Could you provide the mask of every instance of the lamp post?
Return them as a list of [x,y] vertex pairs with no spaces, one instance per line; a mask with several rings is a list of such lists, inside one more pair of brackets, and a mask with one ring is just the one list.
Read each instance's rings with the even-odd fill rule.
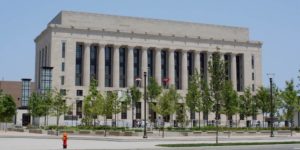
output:
[[146,128],[147,124],[146,120],[147,122],[146,115],[146,107],[147,99],[146,101],[147,97],[147,95],[146,91],[147,93],[146,89],[147,85],[146,84],[147,76],[147,72],[144,72],[144,133],[143,138],[147,138],[147,133]]
[[274,117],[273,110],[274,112],[273,108],[274,110],[273,101],[273,92],[272,94],[273,87],[273,83],[272,78],[274,75],[273,73],[269,73],[266,75],[268,75],[270,83],[270,97],[271,107],[270,111],[271,109],[270,116],[270,120],[271,128],[270,137],[274,137],[274,133],[273,129],[274,131],[273,124]]

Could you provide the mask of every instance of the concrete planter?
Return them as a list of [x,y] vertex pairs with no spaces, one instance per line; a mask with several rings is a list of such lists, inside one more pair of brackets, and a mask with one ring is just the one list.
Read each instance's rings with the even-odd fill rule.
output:
[[189,132],[180,132],[180,135],[183,136],[188,136],[189,134]]
[[109,135],[114,136],[121,136],[121,134],[122,136],[121,131],[109,131],[109,133],[108,131]]
[[105,131],[103,130],[96,130],[95,133],[95,135],[104,135]]
[[198,136],[202,134],[202,131],[195,131],[194,130],[193,135]]
[[86,135],[91,134],[91,131],[89,130],[81,130],[77,132],[79,133],[77,134]]
[[44,132],[40,129],[29,129],[29,133],[42,134]]
[[126,131],[122,134],[124,134],[124,136],[134,136],[135,132],[133,131]]

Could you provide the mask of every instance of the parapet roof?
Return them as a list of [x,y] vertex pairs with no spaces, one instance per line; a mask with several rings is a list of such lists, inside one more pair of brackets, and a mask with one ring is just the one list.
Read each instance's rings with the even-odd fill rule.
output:
[[55,24],[77,28],[95,28],[99,29],[120,31],[131,32],[145,33],[150,34],[156,34],[178,36],[196,37],[205,38],[209,39],[210,38],[222,40],[235,41],[233,40],[242,41],[249,41],[249,32],[248,28],[206,24],[179,21],[156,19],[142,18],[102,14],[68,11],[62,11],[48,24]]

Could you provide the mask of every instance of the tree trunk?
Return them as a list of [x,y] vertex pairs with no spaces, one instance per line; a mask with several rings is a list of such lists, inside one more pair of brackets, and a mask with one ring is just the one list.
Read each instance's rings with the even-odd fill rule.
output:
[[135,108],[134,104],[132,104],[132,128],[134,128],[134,108]]
[[263,129],[265,126],[265,112],[263,112]]
[[293,118],[291,121],[291,125],[290,130],[291,136],[293,136]]
[[55,130],[57,130],[56,134],[58,137],[58,131],[59,119],[59,115],[57,114],[56,118],[57,116],[56,120],[57,118],[56,123],[57,129]]
[[104,129],[105,133],[104,131],[104,137],[106,137],[106,133],[107,121],[107,116],[105,114],[105,124]]
[[201,116],[201,112],[199,110],[198,114],[199,120],[199,130],[201,127],[201,120],[200,122]]
[[162,138],[164,138],[164,128],[165,124],[163,116],[162,118],[163,125],[162,129],[163,133],[162,131]]

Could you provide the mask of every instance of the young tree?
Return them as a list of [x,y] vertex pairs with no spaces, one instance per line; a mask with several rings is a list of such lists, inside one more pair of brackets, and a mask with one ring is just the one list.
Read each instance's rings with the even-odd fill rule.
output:
[[246,88],[244,91],[243,95],[240,96],[240,103],[241,101],[240,108],[240,112],[243,116],[244,115],[246,122],[247,120],[247,118],[252,115],[252,106],[253,98],[252,94],[250,90],[250,88]]
[[29,98],[28,107],[30,115],[31,113],[32,119],[32,125],[35,125],[35,120],[34,122],[35,117],[41,118],[40,117],[44,116],[45,112],[44,108],[44,104],[43,99],[41,94],[34,92],[33,92]]
[[83,105],[84,109],[84,121],[86,125],[91,125],[92,120],[95,127],[95,119],[97,119],[98,115],[101,115],[101,109],[104,102],[104,98],[103,97],[97,89],[97,80],[93,79],[91,83],[89,88],[89,92],[87,96],[85,97]]
[[13,117],[16,113],[16,105],[14,101],[13,100],[12,96],[7,94],[3,94],[3,96],[1,93],[0,98],[0,106],[1,104],[0,109],[1,107],[0,116],[0,120],[1,122],[5,122],[6,124],[6,129],[7,127],[7,122],[11,122]]
[[198,72],[199,71],[195,71],[195,72],[190,78],[188,88],[188,93],[186,95],[186,103],[189,108],[191,112],[198,112],[199,120],[199,129],[201,126],[201,121],[200,123],[201,117],[201,111],[203,111],[203,105],[201,91],[201,83],[200,78],[201,78]]
[[164,137],[164,121],[163,117],[170,115],[176,112],[176,106],[180,97],[180,96],[177,92],[174,86],[171,86],[168,90],[164,92],[160,98],[158,99],[157,104],[156,106],[152,105],[152,107],[156,112],[162,116],[163,126],[163,132],[162,137]]
[[53,102],[52,98],[53,98],[52,92],[51,90],[47,90],[47,92],[46,93],[41,95],[42,100],[41,103],[41,109],[43,112],[42,111],[44,118],[45,116],[44,121],[44,126],[48,125],[48,117],[50,113],[50,110],[52,106],[52,100]]
[[[201,81],[202,89],[201,88],[202,102],[202,107],[204,114],[208,115],[205,117],[208,117],[209,112],[211,112],[212,111],[214,102],[211,97],[210,91],[208,85],[206,81]],[[206,125],[208,125],[208,121],[207,120]]]
[[[161,93],[162,91],[162,87],[158,85],[158,84],[154,78],[150,77],[149,80],[149,82],[147,88],[147,98],[149,102],[150,100],[150,103],[156,101],[158,97]],[[151,117],[150,121],[153,122],[155,121],[155,117],[154,119],[152,115],[152,119]],[[152,104],[148,105],[152,108]]]
[[186,123],[186,116],[187,118],[186,113],[186,105],[183,103],[178,103],[176,106],[176,119],[181,126],[180,126],[181,128],[185,127]]
[[52,106],[50,110],[51,110],[52,115],[56,117],[57,134],[58,137],[58,131],[59,121],[59,117],[67,112],[68,108],[66,104],[66,100],[64,96],[59,92],[55,90],[54,92],[53,90]]
[[263,119],[263,128],[265,125],[265,117],[267,112],[270,112],[270,99],[269,90],[266,88],[262,86],[258,88],[256,96],[258,108],[262,111]]
[[114,125],[116,128],[117,124],[117,114],[121,112],[121,102],[119,96],[118,98],[118,93],[116,92],[112,92],[109,97],[112,102],[113,107],[112,108],[112,113],[116,116],[114,117],[115,119],[115,123]]
[[210,74],[210,87],[211,95],[215,103],[215,107],[216,125],[216,144],[218,144],[218,127],[221,107],[222,99],[222,90],[223,88],[226,75],[225,70],[225,64],[223,60],[221,58],[220,50],[217,46],[217,52],[215,52],[212,56],[212,60],[209,61],[209,64],[208,71]]
[[[295,111],[299,111],[298,99],[297,92],[295,89],[294,82],[293,80],[289,80],[291,81],[286,81],[286,86],[284,90],[281,94],[281,95],[283,102],[283,109],[287,110],[286,111],[286,119],[290,121],[291,125],[291,130],[293,126],[293,120]],[[292,132],[291,133],[292,135]]]
[[[222,108],[223,108],[222,111],[225,115],[226,114],[228,122],[232,122],[232,116],[237,113],[238,113],[239,109],[238,106],[239,104],[238,99],[238,95],[237,93],[233,88],[231,81],[226,81],[222,92],[223,98],[222,98],[224,102]],[[228,119],[231,118],[230,120]]]
[[131,102],[132,106],[132,129],[134,126],[134,114],[136,106],[136,103],[139,102],[142,96],[142,94],[139,89],[135,86],[134,86],[130,88],[129,91],[130,95],[129,93],[128,96]]

